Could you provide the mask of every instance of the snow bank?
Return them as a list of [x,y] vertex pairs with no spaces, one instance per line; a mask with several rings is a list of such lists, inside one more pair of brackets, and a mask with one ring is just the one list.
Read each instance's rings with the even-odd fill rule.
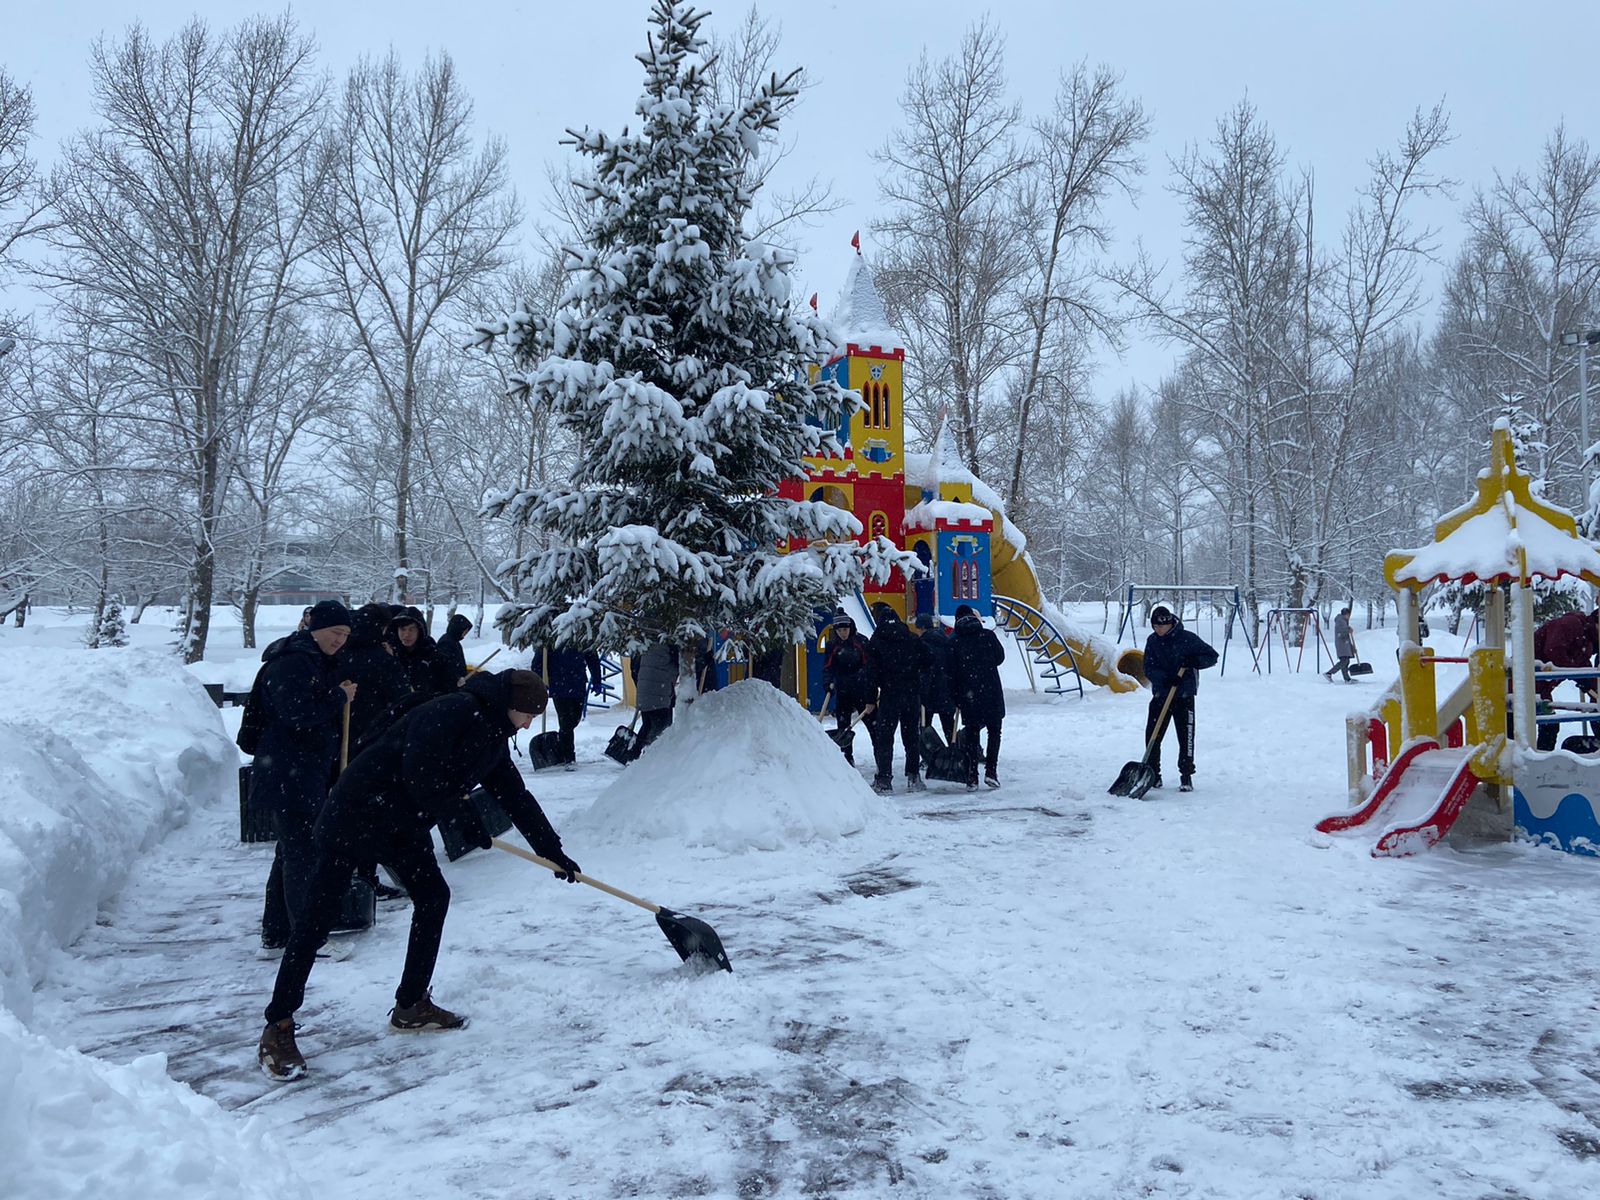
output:
[[135,856],[188,817],[190,810],[235,787],[237,755],[203,689],[173,656],[141,651],[9,649],[0,655],[0,695],[25,699],[0,713],[0,1002],[26,1021],[31,1011],[31,988],[41,977],[49,949],[69,944],[92,923],[100,904],[119,888]]
[[279,1151],[261,1145],[259,1130],[228,1117],[214,1102],[169,1079],[161,1055],[117,1067],[56,1046],[26,1030],[34,988],[54,952],[70,944],[93,923],[101,904],[121,888],[137,856],[186,819],[193,809],[235,794],[238,755],[204,689],[171,654],[133,650],[75,650],[9,647],[0,654],[0,694],[16,700],[0,717],[0,1154],[8,1197],[158,1196],[168,1198],[305,1196]]
[[167,1078],[165,1056],[146,1056],[120,1067],[53,1046],[24,1029],[13,1015],[0,1009],[0,1155],[4,1158],[5,1195],[28,1200],[144,1196],[173,1200],[289,1200],[310,1195],[275,1147],[263,1144],[261,1123],[236,1121],[215,1104]]
[[[751,849],[773,850],[817,839],[836,838],[895,817],[894,808],[874,794],[811,715],[763,681],[746,681],[701,698],[678,715],[674,724],[589,807],[562,824],[585,841],[628,842],[659,839],[735,852]],[[871,754],[864,728],[858,734],[858,753]]]

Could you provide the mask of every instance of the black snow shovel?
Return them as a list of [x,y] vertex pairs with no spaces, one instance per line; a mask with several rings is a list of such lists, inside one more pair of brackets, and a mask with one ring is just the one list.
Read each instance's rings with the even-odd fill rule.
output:
[[825,731],[830,738],[848,755],[853,754],[856,726],[867,714],[865,710],[856,714],[845,727]]
[[[1158,772],[1149,764],[1154,748],[1162,737],[1169,713],[1178,688],[1176,680],[1169,690],[1142,759],[1126,763],[1108,792],[1113,795],[1132,798],[1142,798],[1155,782]],[[1181,680],[1185,668],[1180,668],[1177,679]]]
[[605,756],[625,766],[636,758],[636,741],[634,730],[639,721],[640,714],[637,708],[628,726],[617,726],[604,751]]
[[[718,934],[704,921],[681,914],[630,894],[579,872],[575,878],[581,882],[653,913],[657,923],[683,961],[696,957],[731,973],[732,968]],[[496,848],[535,863],[560,875],[563,871],[557,864],[530,851],[495,837],[493,844]]]

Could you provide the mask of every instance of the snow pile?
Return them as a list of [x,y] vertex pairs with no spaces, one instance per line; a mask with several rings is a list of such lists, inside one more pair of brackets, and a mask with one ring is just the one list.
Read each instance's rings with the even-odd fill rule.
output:
[[31,1010],[31,991],[52,948],[67,945],[92,924],[100,904],[120,887],[135,856],[185,820],[196,804],[208,804],[235,787],[237,754],[204,690],[171,655],[137,651],[10,649],[0,656],[0,694],[27,700],[0,716],[0,1002],[26,1020]]
[[43,1200],[62,1198],[148,1196],[171,1200],[214,1200],[289,1200],[310,1195],[279,1149],[263,1143],[261,1122],[242,1122],[223,1113],[216,1104],[169,1080],[164,1055],[144,1056],[125,1066],[111,1065],[70,1050],[60,1050],[24,1029],[13,1015],[0,1009],[0,1153],[5,1158],[6,1196]]
[[[703,697],[679,714],[674,724],[587,809],[562,824],[585,842],[627,842],[657,839],[736,852],[752,849],[775,850],[811,840],[837,838],[894,816],[892,807],[872,793],[857,770],[849,765],[817,720],[780,692],[762,681],[746,681]],[[867,738],[861,729],[857,753],[870,755]]]

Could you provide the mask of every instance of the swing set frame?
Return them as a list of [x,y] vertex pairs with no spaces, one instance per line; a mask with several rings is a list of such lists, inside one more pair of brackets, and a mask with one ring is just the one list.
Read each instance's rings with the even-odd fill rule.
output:
[[1179,608],[1179,618],[1183,617],[1184,600],[1191,597],[1195,599],[1197,615],[1200,601],[1210,598],[1213,609],[1211,635],[1214,640],[1214,623],[1220,609],[1225,621],[1223,641],[1219,651],[1219,676],[1225,674],[1228,650],[1237,624],[1238,635],[1259,671],[1256,648],[1252,645],[1244,620],[1241,588],[1235,584],[1191,585],[1160,585],[1128,583],[1124,585],[1121,599],[1117,642],[1121,644],[1126,633],[1137,640],[1139,628],[1140,596],[1149,596],[1175,602]]

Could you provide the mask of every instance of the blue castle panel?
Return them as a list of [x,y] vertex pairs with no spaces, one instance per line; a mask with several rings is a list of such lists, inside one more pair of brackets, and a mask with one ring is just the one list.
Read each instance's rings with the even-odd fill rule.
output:
[[938,571],[938,605],[940,613],[949,617],[959,605],[968,604],[985,617],[993,616],[990,570],[990,535],[986,532],[940,530],[935,534]]
[[1561,798],[1548,817],[1538,817],[1521,789],[1514,789],[1514,819],[1517,838],[1575,854],[1600,857],[1600,819],[1594,799],[1579,793],[1568,793]]
[[[848,372],[849,360],[845,357],[841,357],[821,368],[819,375],[819,380],[830,380],[848,391],[849,385]],[[837,427],[836,432],[842,446],[850,446],[850,421],[847,415]],[[809,423],[819,425],[820,421],[810,420]]]

